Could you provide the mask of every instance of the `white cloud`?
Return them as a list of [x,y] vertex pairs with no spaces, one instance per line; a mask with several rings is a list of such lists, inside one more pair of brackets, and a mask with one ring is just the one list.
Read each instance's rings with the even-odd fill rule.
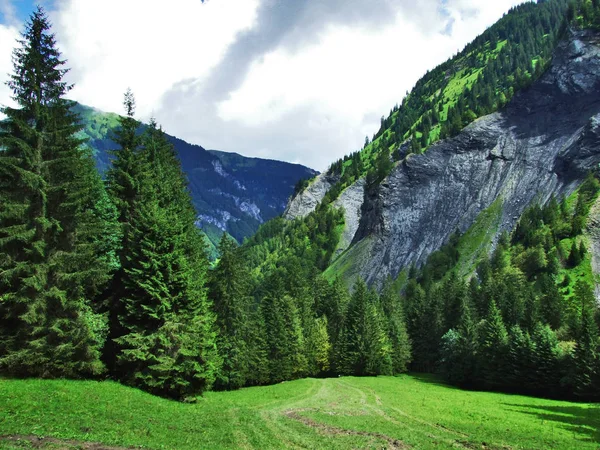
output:
[[238,32],[251,26],[255,18],[257,0],[211,0],[203,3],[199,0],[104,0],[100,1],[80,0],[65,0],[57,5],[57,10],[52,15],[60,46],[72,69],[71,77],[77,84],[71,95],[79,101],[102,109],[121,111],[122,94],[130,86],[136,95],[139,115],[144,116],[151,114],[165,91],[179,81],[187,79],[202,79],[219,60]]
[[[57,0],[51,16],[61,49],[72,70],[68,77],[77,85],[70,95],[80,102],[109,111],[121,111],[122,94],[128,86],[133,89],[138,103],[138,115],[145,119],[153,113],[170,133],[207,147],[302,163],[320,169],[341,156],[360,148],[366,135],[372,135],[379,127],[379,118],[390,110],[426,71],[454,54],[521,0],[425,0],[417,3],[405,0],[381,0],[377,5],[355,0],[290,0],[290,4],[273,0],[184,0]],[[0,25],[0,77],[10,69],[10,50],[14,44],[14,28]],[[7,89],[0,85],[0,104],[8,97]]]
[[6,83],[8,80],[8,74],[12,72],[12,51],[16,44],[16,40],[20,37],[17,29],[11,26],[0,25],[0,105],[14,106],[12,101],[10,98],[11,93]]
[[[425,72],[449,57],[482,32],[512,6],[522,2],[513,0],[505,0],[484,4],[471,0],[460,0],[447,3],[444,9],[422,17],[427,19],[428,28],[399,13],[393,23],[381,29],[356,29],[339,26],[324,29],[319,41],[293,53],[280,47],[254,62],[244,84],[217,107],[220,119],[233,125],[258,129],[285,126],[285,117],[298,108],[308,108],[311,114],[304,123],[287,124],[296,127],[302,127],[318,141],[319,134],[337,135],[341,145],[327,148],[316,145],[290,154],[292,160],[300,160],[321,169],[338,157],[360,148],[366,135],[371,135],[378,129],[380,115],[385,115],[396,102],[400,103],[404,95]],[[274,158],[286,143],[278,143],[271,148],[270,156]],[[443,33],[449,19],[453,20],[452,34],[448,36]],[[247,153],[257,151],[249,147],[244,149]],[[349,142],[354,143],[349,148],[342,145]],[[327,124],[341,126],[328,129]],[[429,4],[428,11],[436,11]],[[323,142],[330,140],[323,137]]]
[[16,10],[11,0],[0,0],[0,12],[4,17],[5,22],[10,25],[14,25],[18,23],[16,16]]

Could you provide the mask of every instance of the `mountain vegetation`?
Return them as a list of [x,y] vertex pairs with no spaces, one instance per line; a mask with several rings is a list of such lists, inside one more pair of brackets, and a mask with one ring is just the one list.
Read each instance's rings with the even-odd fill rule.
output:
[[333,163],[327,172],[341,177],[339,181],[326,195],[325,203],[335,200],[344,189],[360,178],[367,177],[367,185],[379,184],[392,169],[391,159],[397,161],[412,153],[421,153],[438,140],[458,134],[464,127],[478,118],[491,113],[505,106],[518,91],[527,87],[544,73],[552,57],[552,53],[566,26],[565,16],[568,0],[553,0],[534,3],[528,2],[512,8],[504,17],[478,37],[455,56],[426,74],[405,97],[401,104],[394,107],[387,117],[381,117],[381,127],[370,140],[367,136],[364,148]]
[[[497,110],[544,72],[560,34],[568,26],[591,27],[598,23],[600,7],[596,2],[583,1],[570,7],[562,0],[552,0],[518,6],[454,58],[428,74],[392,113],[362,151],[334,164],[330,172],[341,177],[314,212],[290,222],[278,217],[260,226],[241,246],[224,232],[218,245],[220,258],[211,269],[203,233],[198,229],[194,181],[185,177],[186,158],[155,122],[143,127],[135,118],[135,99],[130,91],[124,95],[125,116],[115,118],[113,161],[102,181],[83,142],[78,112],[65,96],[71,87],[62,80],[65,70],[43,9],[33,12],[14,57],[14,74],[9,84],[20,107],[2,109],[7,118],[0,134],[0,372],[11,377],[77,378],[108,377],[160,396],[189,401],[209,389],[225,390],[309,377],[341,375],[395,375],[406,371],[441,372],[449,382],[464,387],[593,400],[600,396],[599,310],[593,294],[590,258],[584,234],[585,223],[600,190],[597,174],[592,173],[573,196],[530,206],[513,232],[502,237],[491,255],[466,275],[460,264],[464,239],[458,232],[420,268],[406,268],[405,280],[389,280],[379,293],[359,279],[350,290],[339,280],[328,281],[322,274],[332,260],[344,226],[344,213],[330,204],[352,181],[365,176],[369,187],[382,181],[405,151],[420,152],[432,142],[452,135],[477,117]],[[219,155],[220,167],[233,167],[238,156]]]
[[[457,276],[457,250],[460,245],[460,236],[456,237],[437,253],[432,254],[423,269],[411,271],[405,295],[408,329],[413,340],[415,368],[427,371],[440,370],[449,382],[468,388],[483,388],[540,395],[566,396],[573,393],[591,399],[597,399],[599,394],[598,327],[599,311],[591,286],[594,282],[582,227],[591,205],[595,202],[600,190],[600,182],[590,175],[573,198],[559,202],[554,198],[544,207],[534,205],[526,211],[512,235],[503,235],[491,256],[480,263],[475,275],[467,283]],[[423,324],[426,320],[429,326],[423,334]]]
[[[280,215],[284,211],[287,200],[293,194],[295,183],[312,178],[316,172],[304,166],[278,161],[245,157],[237,154],[204,149],[198,145],[193,145],[183,140],[165,133],[165,137],[173,146],[188,181],[188,185],[197,214],[197,224],[205,233],[209,246],[209,254],[213,260],[218,257],[217,246],[224,230],[241,244],[244,239],[253,235],[261,224]],[[74,104],[73,111],[79,115],[83,128],[78,135],[93,154],[98,169],[104,177],[110,168],[114,157],[111,151],[118,147],[118,143],[114,141],[114,133],[120,128],[120,116],[113,113],[107,113],[79,104]],[[139,132],[143,133],[151,124],[141,124]]]

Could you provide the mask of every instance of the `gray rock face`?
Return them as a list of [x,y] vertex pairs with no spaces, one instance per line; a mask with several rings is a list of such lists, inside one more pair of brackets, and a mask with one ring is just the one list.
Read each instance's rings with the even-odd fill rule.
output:
[[344,230],[337,248],[334,257],[339,255],[349,248],[359,228],[361,217],[361,211],[364,200],[365,186],[365,180],[361,179],[343,191],[340,197],[332,204],[336,208],[344,208],[345,224]]
[[304,217],[315,210],[316,206],[320,203],[329,189],[337,182],[337,178],[327,174],[320,174],[315,178],[305,190],[290,201],[284,213],[283,217],[289,220],[292,220],[296,218]]
[[430,253],[439,248],[457,228],[464,232],[471,226],[481,211],[500,198],[503,204],[502,222],[498,231],[511,230],[526,207],[533,201],[546,202],[552,194],[559,196],[571,193],[583,179],[588,171],[600,162],[600,35],[592,32],[575,32],[558,47],[550,70],[531,87],[517,95],[505,110],[477,120],[455,138],[439,142],[422,155],[410,155],[399,164],[375,192],[368,192],[362,210],[359,228],[353,240],[353,246],[345,256],[350,258],[355,247],[361,248],[356,256],[362,261],[359,272],[369,284],[380,284],[388,275],[397,276],[401,269],[412,263],[423,264]]

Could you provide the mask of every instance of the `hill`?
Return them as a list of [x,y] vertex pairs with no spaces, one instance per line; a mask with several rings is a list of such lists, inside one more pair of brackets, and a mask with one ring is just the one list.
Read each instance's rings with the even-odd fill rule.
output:
[[351,448],[425,449],[462,448],[504,449],[508,448],[595,449],[600,441],[598,432],[600,413],[597,405],[553,401],[488,393],[461,391],[442,384],[431,376],[410,376],[365,378],[307,379],[265,387],[248,388],[232,392],[209,392],[195,404],[181,404],[157,398],[111,382],[89,382],[34,380],[0,380],[0,409],[2,413],[0,449],[37,448],[88,448],[92,449],[145,448],[155,449],[302,448],[338,449]]
[[[198,215],[198,224],[206,233],[214,249],[224,230],[240,242],[255,233],[259,225],[281,214],[298,181],[302,179],[311,178],[317,173],[304,166],[277,161],[246,157],[236,154],[217,151],[208,151],[198,145],[194,145],[171,135],[167,136],[175,147],[189,181],[189,186]],[[99,170],[104,173],[110,165],[110,150],[116,148],[110,134],[118,125],[118,115],[111,113],[107,113],[82,105],[76,105],[76,111],[81,115],[84,126],[83,135],[90,140],[88,144],[92,150]]]
[[[290,295],[302,312],[307,298],[311,314],[327,318],[333,374],[387,374],[389,360],[371,361],[387,353],[394,345],[378,344],[377,323],[388,321],[394,312],[403,316],[396,325],[388,325],[388,339],[403,342],[401,323],[404,319],[412,347],[410,369],[429,372],[443,371],[449,380],[460,386],[551,396],[598,398],[600,385],[599,344],[596,325],[600,325],[598,252],[600,135],[600,3],[584,0],[568,8],[562,0],[552,0],[518,6],[443,68],[482,69],[475,82],[494,90],[496,100],[508,88],[506,102],[488,102],[476,83],[464,83],[457,92],[457,103],[449,106],[447,96],[437,93],[438,107],[456,111],[439,121],[440,139],[429,140],[426,148],[415,146],[415,135],[382,146],[383,132],[359,152],[354,153],[308,183],[289,204],[283,219],[268,222],[245,245],[245,254],[256,278],[256,302]],[[438,83],[429,73],[393,115],[399,117],[422,86]],[[495,63],[485,56],[497,37],[507,39]],[[518,85],[506,65],[519,74],[520,60],[530,67]],[[355,325],[358,316],[372,324],[363,332]],[[542,70],[532,63],[536,54],[546,61]],[[340,294],[342,284],[353,291],[351,300]],[[364,341],[373,346],[359,359]],[[323,272],[326,282],[313,275]],[[451,114],[459,115],[453,127]],[[362,280],[375,290],[369,293]],[[419,100],[414,107],[427,107]]]
[[[350,285],[357,275],[378,286],[388,276],[395,278],[412,264],[422,265],[431,253],[440,248],[457,229],[463,234],[476,224],[481,214],[495,206],[497,215],[486,241],[491,249],[501,233],[513,229],[525,208],[533,201],[547,202],[553,194],[559,198],[570,195],[599,160],[596,122],[600,107],[597,87],[600,79],[598,32],[566,26],[566,3],[559,0],[526,4],[514,9],[454,58],[426,75],[388,120],[384,120],[376,138],[361,151],[333,164],[328,172],[320,176],[289,204],[285,216],[289,219],[302,218],[320,203],[345,208],[344,238],[338,247],[329,276],[343,276]],[[395,133],[396,138],[388,140],[399,123],[411,122],[400,118],[422,110],[412,123],[415,131],[430,119],[432,103],[422,96],[432,90],[436,92],[433,111],[461,109],[460,117],[453,131],[447,115],[442,113],[426,146],[416,146],[415,133]],[[490,104],[485,98],[483,86],[491,83],[494,100]],[[530,71],[524,72],[515,61],[528,59]],[[488,51],[495,45],[502,48],[496,56]],[[516,84],[515,73],[524,73],[522,82]],[[544,61],[544,71],[530,61]],[[476,74],[470,82],[467,73]],[[517,24],[530,24],[523,28]]]

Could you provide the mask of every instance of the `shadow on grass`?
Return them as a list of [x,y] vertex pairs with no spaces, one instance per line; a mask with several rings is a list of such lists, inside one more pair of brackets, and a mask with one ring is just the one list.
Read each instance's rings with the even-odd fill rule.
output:
[[443,387],[448,389],[465,391],[465,389],[446,383],[442,376],[434,374],[424,373],[409,372],[407,375],[423,383],[430,384],[437,386]]
[[558,423],[560,427],[573,433],[574,439],[596,443],[600,443],[600,406],[587,407],[573,406],[554,406],[534,405],[503,403],[513,411],[537,417],[543,421],[544,426],[546,426],[545,421],[551,424]]

